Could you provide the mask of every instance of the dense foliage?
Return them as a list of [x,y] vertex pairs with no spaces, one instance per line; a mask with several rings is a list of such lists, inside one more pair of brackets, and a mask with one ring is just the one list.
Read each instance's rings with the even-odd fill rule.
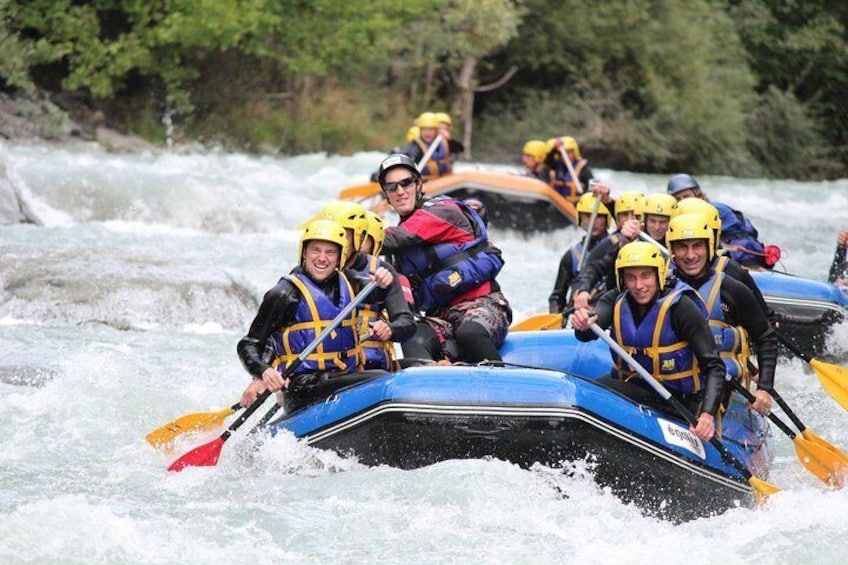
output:
[[163,115],[177,125],[178,136],[239,147],[285,151],[385,149],[399,142],[412,117],[424,109],[449,110],[469,141],[473,117],[474,157],[515,161],[524,140],[570,133],[578,138],[595,164],[644,171],[681,171],[808,178],[848,176],[848,97],[844,96],[848,66],[848,5],[817,0],[790,3],[778,0],[601,0],[591,3],[568,0],[358,0],[0,0],[0,88],[10,93],[47,93],[75,112],[101,110],[112,125],[156,139],[164,139]]

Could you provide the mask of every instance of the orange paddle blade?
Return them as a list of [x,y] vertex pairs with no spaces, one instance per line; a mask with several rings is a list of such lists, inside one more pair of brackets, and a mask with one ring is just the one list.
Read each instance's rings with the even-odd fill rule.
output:
[[561,329],[563,318],[562,314],[540,314],[535,315],[515,324],[508,329],[511,331],[525,331],[542,330]]
[[379,193],[381,189],[379,184],[375,182],[371,182],[366,184],[347,187],[340,192],[339,198],[343,200],[356,200],[370,197]]
[[813,359],[809,361],[814,369],[822,385],[825,389],[844,409],[848,410],[848,369],[843,367],[823,362],[817,359]]
[[216,412],[212,412],[192,413],[181,417],[149,433],[146,437],[147,442],[152,446],[157,447],[171,443],[176,437],[182,434],[193,431],[210,430],[222,425],[226,418],[240,408],[240,404],[236,404]]
[[794,440],[796,452],[801,463],[824,483],[837,488],[842,488],[848,466],[845,461],[840,460],[833,452],[803,438],[797,435]]

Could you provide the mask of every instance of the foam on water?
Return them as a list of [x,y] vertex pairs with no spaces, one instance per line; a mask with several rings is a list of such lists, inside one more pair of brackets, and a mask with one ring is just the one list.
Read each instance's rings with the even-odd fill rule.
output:
[[[363,183],[382,155],[375,152],[343,157],[314,154],[282,159],[221,153],[111,155],[94,148],[0,147],[0,156],[48,227],[3,226],[0,266],[0,563],[101,562],[117,563],[353,561],[648,563],[842,562],[848,527],[848,493],[825,490],[798,462],[791,442],[779,435],[771,481],[784,489],[762,510],[739,509],[679,526],[646,517],[592,482],[591,461],[568,464],[566,470],[537,467],[527,470],[502,461],[449,461],[414,471],[365,467],[355,459],[309,447],[282,433],[253,449],[238,433],[225,445],[219,466],[168,474],[164,468],[179,455],[217,436],[215,431],[180,437],[170,453],[154,450],[144,442],[144,434],[182,414],[224,408],[237,400],[248,380],[235,355],[235,344],[252,319],[256,302],[293,264],[299,225],[344,186]],[[699,179],[713,197],[745,210],[766,239],[784,248],[787,267],[814,278],[825,278],[837,233],[848,217],[848,182],[803,183],[706,177]],[[492,235],[508,262],[500,280],[518,318],[545,309],[561,252],[582,234],[573,228],[529,236],[495,228]],[[822,391],[813,372],[799,360],[781,360],[778,369],[779,390],[812,430],[844,448],[848,414]],[[601,170],[614,191],[663,189],[667,177]],[[829,349],[843,361],[848,353],[848,324],[841,324],[830,337]],[[186,284],[195,289],[196,300],[184,300]],[[111,326],[86,320],[124,320]]]

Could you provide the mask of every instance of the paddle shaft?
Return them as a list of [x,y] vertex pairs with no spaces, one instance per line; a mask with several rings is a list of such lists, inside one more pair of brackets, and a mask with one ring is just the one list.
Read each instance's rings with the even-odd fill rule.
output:
[[784,336],[775,330],[779,342],[792,352],[794,354],[806,362],[810,363],[814,360],[810,355],[802,351]]
[[[591,324],[591,330],[622,358],[627,362],[629,366],[663,398],[671,404],[675,409],[690,425],[695,426],[697,422],[693,414],[661,384],[616,342],[600,328],[596,323]],[[731,454],[714,435],[710,442],[718,451],[722,457],[748,480],[752,479],[753,475],[735,456]]]
[[640,230],[638,237],[643,240],[656,246],[663,252],[666,257],[670,257],[670,250],[646,233]]
[[[586,257],[590,251],[588,250],[595,221],[599,212],[599,208],[601,203],[600,198],[596,197],[593,206],[591,214],[590,221],[586,230],[586,234],[584,238],[581,256],[578,262],[577,269],[578,274],[582,270]],[[572,291],[569,285],[568,294]],[[579,213],[578,215],[578,222],[579,220]]]
[[563,146],[560,146],[559,149],[561,155],[566,165],[566,167],[572,180],[575,184],[577,188],[578,193],[581,192],[581,184],[566,150]]
[[430,145],[425,153],[417,164],[417,168],[419,172],[420,172],[436,150],[443,139],[442,135],[439,133]]
[[776,391],[772,390],[768,392],[780,407],[802,434],[807,428],[801,421],[794,412]]

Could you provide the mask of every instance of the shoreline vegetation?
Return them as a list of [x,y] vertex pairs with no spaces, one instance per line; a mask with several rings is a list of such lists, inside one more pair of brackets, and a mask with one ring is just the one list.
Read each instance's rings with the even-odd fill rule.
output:
[[363,0],[354,4],[339,0],[249,0],[145,2],[50,0],[0,0],[0,139],[96,140],[111,150],[138,151],[174,143],[222,147],[231,150],[282,155],[321,151],[346,154],[368,150],[388,151],[401,142],[413,118],[422,111],[448,111],[453,117],[455,135],[470,149],[473,160],[519,164],[521,146],[528,139],[568,135],[576,137],[594,166],[639,172],[711,174],[816,180],[848,177],[848,10],[848,5],[817,1],[787,3],[774,0],[656,0],[581,2],[569,0]]

